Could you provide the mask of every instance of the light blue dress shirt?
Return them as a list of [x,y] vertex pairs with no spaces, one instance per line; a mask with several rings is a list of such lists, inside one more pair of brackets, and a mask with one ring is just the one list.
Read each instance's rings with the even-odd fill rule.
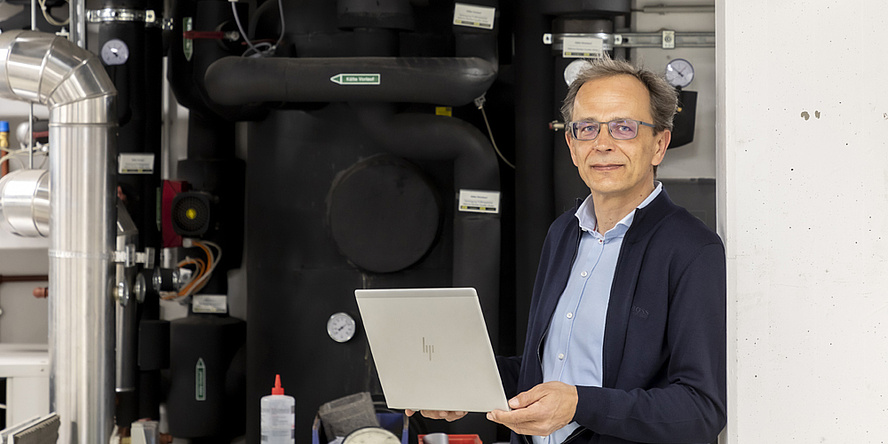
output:
[[[631,212],[603,235],[597,232],[597,224],[591,194],[577,210],[576,214],[581,230],[579,248],[566,287],[559,300],[544,341],[542,360],[544,382],[559,381],[572,385],[601,387],[603,378],[603,342],[607,310],[612,282],[623,239],[634,219],[636,211]],[[533,444],[560,444],[580,426],[575,421],[548,436],[533,436]],[[662,183],[656,182],[655,190],[636,208],[644,208],[662,191]]]

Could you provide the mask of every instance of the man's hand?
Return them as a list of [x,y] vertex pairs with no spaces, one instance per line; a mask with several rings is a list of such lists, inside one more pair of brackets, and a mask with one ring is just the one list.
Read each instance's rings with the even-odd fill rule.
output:
[[[422,410],[420,412],[422,416],[427,418],[434,419],[443,419],[450,422],[454,421],[463,417],[468,413],[466,412],[446,411],[442,411]],[[417,411],[406,409],[405,414],[409,417],[413,415]]]
[[509,412],[498,410],[487,413],[487,419],[502,424],[519,434],[541,436],[546,436],[570,423],[575,415],[578,398],[576,387],[560,382],[554,381],[537,385],[528,391],[521,393],[509,401],[509,405],[513,410]]

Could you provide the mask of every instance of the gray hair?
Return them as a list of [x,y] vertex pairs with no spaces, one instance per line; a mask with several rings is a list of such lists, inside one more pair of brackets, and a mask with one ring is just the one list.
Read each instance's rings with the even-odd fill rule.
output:
[[651,110],[655,132],[660,132],[666,129],[673,130],[673,118],[676,113],[678,104],[678,91],[666,81],[664,77],[646,69],[637,66],[624,60],[614,60],[608,57],[604,57],[596,60],[590,61],[568,88],[568,91],[561,108],[561,113],[566,122],[571,121],[575,100],[579,90],[584,84],[590,81],[620,75],[628,75],[637,79],[645,86],[649,93]]

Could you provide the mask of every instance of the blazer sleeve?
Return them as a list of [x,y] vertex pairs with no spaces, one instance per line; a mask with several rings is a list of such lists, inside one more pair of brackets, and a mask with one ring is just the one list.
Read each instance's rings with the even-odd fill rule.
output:
[[593,387],[578,387],[579,400],[574,420],[593,432],[630,441],[657,443],[694,442],[713,442],[726,423],[726,308],[725,249],[720,242],[703,245],[688,265],[669,286],[671,290],[664,348],[666,356],[662,368],[653,370],[661,375],[656,377],[656,386],[646,389],[629,389]]

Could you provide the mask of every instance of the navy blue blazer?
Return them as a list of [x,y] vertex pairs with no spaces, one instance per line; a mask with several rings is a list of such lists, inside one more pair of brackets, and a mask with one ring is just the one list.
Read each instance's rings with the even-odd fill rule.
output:
[[[726,276],[724,247],[719,237],[694,216],[672,202],[664,190],[647,207],[638,210],[622,244],[611,291],[605,327],[603,359],[603,387],[577,387],[579,399],[574,420],[582,426],[567,440],[573,443],[707,443],[715,441],[726,422]],[[558,300],[565,287],[578,247],[580,232],[574,209],[563,214],[551,224],[543,247],[532,299],[523,356],[497,359],[507,396],[512,397],[542,382],[541,358],[543,341]],[[513,434],[513,444],[526,444],[530,439]]]

